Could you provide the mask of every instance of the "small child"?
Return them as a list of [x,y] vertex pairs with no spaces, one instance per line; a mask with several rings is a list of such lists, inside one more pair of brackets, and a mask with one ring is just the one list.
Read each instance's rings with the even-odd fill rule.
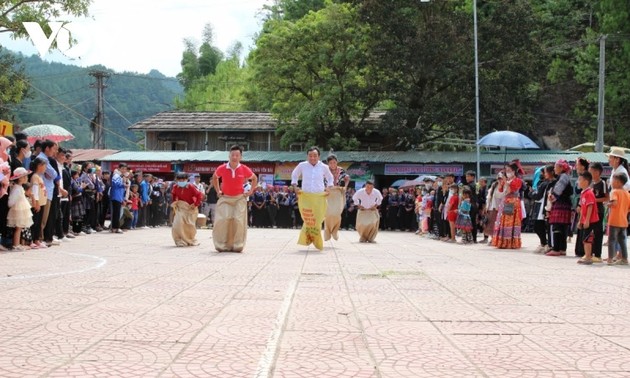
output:
[[[29,249],[38,248],[38,245],[33,244],[33,239],[31,230],[32,224],[31,227],[24,227],[21,232],[21,236],[22,242],[25,246],[29,246]],[[38,201],[34,199],[33,192],[33,187],[29,182],[25,182],[22,186],[28,201],[31,206],[31,215],[32,213],[32,209],[35,202]],[[34,225],[34,218],[33,223]]]
[[32,200],[33,224],[31,227],[31,236],[33,241],[31,244],[31,249],[44,249],[48,248],[46,244],[43,240],[42,226],[43,220],[43,214],[45,211],[46,206],[50,206],[47,199],[46,190],[43,178],[47,165],[47,161],[42,159],[31,159],[30,168],[32,172],[30,181],[33,201]]
[[595,195],[591,187],[592,179],[592,175],[587,170],[579,175],[577,183],[581,191],[579,203],[580,209],[578,224],[578,229],[582,230],[582,239],[584,252],[584,256],[577,261],[578,264],[590,265],[593,264],[592,255],[592,248],[594,237],[594,231],[593,226],[600,220],[596,206],[596,200]]
[[458,216],[459,198],[458,190],[459,188],[457,184],[452,184],[449,188],[449,199],[446,207],[447,221],[449,222],[450,230],[450,237],[446,241],[450,243],[456,243],[456,221]]
[[[624,173],[618,173],[613,175],[611,184],[613,189],[610,194],[610,199],[608,206],[610,210],[608,220],[609,229],[608,250],[608,265],[628,265],[628,260],[627,239],[626,230],[628,226],[628,220],[627,218],[630,207],[630,193],[622,189],[629,179]],[[617,245],[621,252],[621,258],[615,261],[613,259]]]
[[29,227],[33,224],[31,205],[25,194],[24,189],[22,185],[27,182],[29,171],[24,168],[20,167],[15,169],[13,176],[10,179],[12,183],[8,201],[9,211],[7,217],[7,227],[14,228],[13,241],[13,249],[20,251],[31,249],[21,244],[21,234],[22,228]]
[[131,190],[128,201],[130,205],[129,209],[133,217],[131,222],[130,229],[135,230],[137,225],[138,219],[139,204],[139,200],[138,185],[133,183],[130,188]]
[[472,194],[471,190],[469,188],[465,188],[462,193],[462,199],[459,206],[458,215],[457,219],[456,224],[457,229],[461,230],[462,234],[462,244],[469,244],[473,242],[472,234],[473,224],[470,216],[471,204],[470,198]]

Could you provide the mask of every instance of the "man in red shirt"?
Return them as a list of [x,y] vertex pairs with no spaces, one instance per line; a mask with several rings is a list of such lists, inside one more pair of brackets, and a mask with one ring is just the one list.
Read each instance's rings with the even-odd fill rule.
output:
[[587,170],[579,175],[578,181],[578,185],[582,191],[580,195],[580,215],[578,229],[582,230],[584,251],[585,255],[577,262],[580,264],[590,265],[593,263],[592,258],[592,246],[594,238],[593,225],[597,223],[599,219],[596,202],[596,198],[594,194],[593,190],[590,186],[592,181],[592,175]]
[[176,245],[179,247],[200,245],[196,238],[196,224],[198,213],[198,208],[203,198],[203,194],[198,190],[194,184],[188,182],[188,177],[186,173],[181,172],[176,175],[176,183],[172,190],[172,204],[174,215],[172,230],[172,235]]
[[[242,252],[245,246],[247,226],[247,199],[257,186],[258,180],[256,175],[245,165],[240,163],[242,158],[242,146],[235,145],[230,148],[229,162],[221,165],[217,168],[212,178],[212,183],[219,197],[216,207],[215,221],[213,227],[213,241],[217,252]],[[244,186],[249,180],[253,181],[249,191],[245,193]],[[219,186],[219,179],[222,180]]]

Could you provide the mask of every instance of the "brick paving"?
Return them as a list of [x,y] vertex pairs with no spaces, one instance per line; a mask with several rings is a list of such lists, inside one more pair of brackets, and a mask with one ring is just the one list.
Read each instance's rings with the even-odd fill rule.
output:
[[47,250],[0,253],[0,377],[102,377],[382,377],[630,377],[630,268],[600,265],[579,266],[573,257],[553,258],[531,253],[537,243],[534,235],[525,235],[522,251],[499,251],[484,245],[467,246],[446,244],[405,233],[381,232],[375,244],[359,244],[356,232],[341,231],[339,241],[328,242],[323,252],[296,245],[297,230],[249,229],[246,253],[214,253],[209,229],[198,232],[201,247],[175,248],[167,228],[132,231],[122,235],[100,234],[84,236]]

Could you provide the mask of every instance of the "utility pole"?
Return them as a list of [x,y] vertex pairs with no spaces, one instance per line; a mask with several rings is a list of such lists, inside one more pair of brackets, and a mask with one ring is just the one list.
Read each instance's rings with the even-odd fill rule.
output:
[[480,152],[480,147],[478,143],[480,138],[480,120],[479,89],[479,73],[478,42],[478,38],[477,31],[478,27],[477,10],[477,0],[473,0],[473,5],[474,36],[474,67],[475,89],[475,114],[476,136],[476,167],[477,179],[481,178],[480,159],[481,161]]
[[107,72],[101,71],[92,71],[88,74],[96,78],[96,82],[90,86],[97,89],[96,105],[97,105],[95,117],[93,119],[90,126],[92,135],[92,147],[95,149],[105,149],[104,128],[104,90],[106,86],[102,80],[110,76]]
[[605,46],[607,35],[602,35],[599,40],[600,44],[599,69],[599,82],[598,105],[598,116],[597,137],[595,149],[596,152],[603,152],[604,146],[604,113],[605,91]]

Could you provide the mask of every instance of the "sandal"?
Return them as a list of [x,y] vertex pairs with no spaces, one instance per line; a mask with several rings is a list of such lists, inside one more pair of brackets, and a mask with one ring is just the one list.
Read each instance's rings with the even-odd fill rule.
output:
[[592,265],[593,263],[594,262],[590,259],[587,259],[583,257],[584,258],[580,258],[577,262],[578,264],[587,265]]

